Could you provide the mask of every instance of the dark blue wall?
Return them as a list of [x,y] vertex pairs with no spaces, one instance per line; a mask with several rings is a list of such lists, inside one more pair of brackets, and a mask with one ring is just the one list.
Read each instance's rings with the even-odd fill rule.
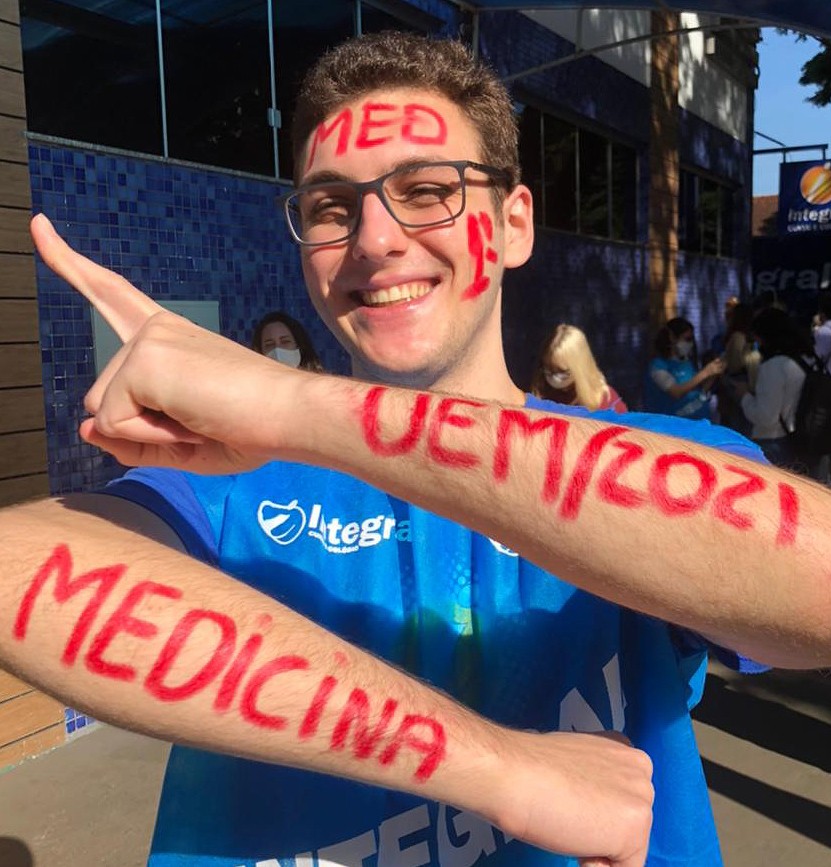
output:
[[[346,355],[317,317],[306,295],[297,253],[274,199],[282,190],[276,182],[35,141],[29,150],[34,212],[44,212],[73,248],[119,273],[157,300],[218,300],[222,334],[247,345],[255,322],[269,310],[284,309],[305,324],[329,371],[348,372]],[[83,396],[95,380],[91,308],[83,298],[38,261],[38,291],[50,480],[53,494],[97,486],[122,472],[115,462],[79,440],[76,432],[83,415]]]

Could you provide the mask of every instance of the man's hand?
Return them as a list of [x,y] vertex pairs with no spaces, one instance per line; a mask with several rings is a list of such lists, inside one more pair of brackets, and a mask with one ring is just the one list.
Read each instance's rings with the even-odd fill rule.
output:
[[40,214],[32,220],[31,233],[37,248],[47,265],[88,299],[125,343],[86,395],[85,408],[93,417],[81,423],[80,434],[88,442],[110,452],[124,465],[174,466],[200,473],[229,473],[255,468],[273,457],[272,445],[280,441],[280,431],[269,428],[269,449],[257,437],[263,406],[273,402],[277,394],[290,405],[293,389],[301,386],[305,374],[288,368],[168,312],[120,276],[75,252],[59,237],[46,217]]
[[508,834],[548,850],[577,857],[583,867],[642,867],[646,858],[652,819],[653,788],[651,783],[652,765],[646,754],[629,746],[625,738],[615,733],[592,734],[554,733],[546,735],[512,732],[510,736],[510,753],[500,756],[498,796],[484,792],[491,810],[496,809],[496,814],[485,810],[486,817]]

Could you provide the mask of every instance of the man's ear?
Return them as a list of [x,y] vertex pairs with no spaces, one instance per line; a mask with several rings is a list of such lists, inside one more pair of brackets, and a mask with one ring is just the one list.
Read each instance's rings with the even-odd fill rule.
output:
[[533,214],[533,203],[531,191],[525,185],[518,185],[504,200],[502,210],[505,241],[504,246],[504,260],[503,264],[505,268],[515,268],[525,264],[532,254],[534,237]]

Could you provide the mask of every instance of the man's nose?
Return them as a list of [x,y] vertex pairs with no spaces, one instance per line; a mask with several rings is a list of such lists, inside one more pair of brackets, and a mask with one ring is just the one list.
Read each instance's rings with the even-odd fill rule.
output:
[[353,256],[357,259],[365,258],[376,259],[403,252],[408,242],[407,233],[386,207],[378,194],[370,192],[363,196],[359,223],[353,239]]

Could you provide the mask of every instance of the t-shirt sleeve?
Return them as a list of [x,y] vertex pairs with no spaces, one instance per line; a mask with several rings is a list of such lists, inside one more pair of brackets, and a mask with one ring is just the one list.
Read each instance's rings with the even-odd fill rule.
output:
[[662,361],[656,359],[651,364],[649,370],[650,377],[657,387],[662,391],[666,392],[675,385],[677,384],[677,380],[661,362]]
[[103,493],[129,500],[149,510],[171,527],[180,539],[186,551],[192,556],[211,565],[219,565],[219,541],[227,496],[234,483],[235,476],[220,476],[214,477],[196,476],[176,470],[153,468],[132,469],[105,487]]

